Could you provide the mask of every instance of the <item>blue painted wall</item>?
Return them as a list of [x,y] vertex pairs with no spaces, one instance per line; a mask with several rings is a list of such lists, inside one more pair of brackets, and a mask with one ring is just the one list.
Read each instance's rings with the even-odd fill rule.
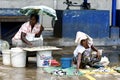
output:
[[109,37],[109,11],[105,10],[65,10],[63,13],[62,32],[62,37],[67,38],[75,38],[76,32],[78,31],[82,31],[90,35],[91,37],[96,38],[104,38]]
[[21,9],[17,8],[0,8],[0,16],[20,16],[24,14],[19,13],[19,10]]

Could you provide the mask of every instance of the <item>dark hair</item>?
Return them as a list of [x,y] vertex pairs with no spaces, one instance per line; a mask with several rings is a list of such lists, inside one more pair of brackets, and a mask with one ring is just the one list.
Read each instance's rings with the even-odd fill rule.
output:
[[36,17],[35,18],[38,23],[39,17],[39,15],[35,14],[31,14],[30,16],[30,20],[32,17]]

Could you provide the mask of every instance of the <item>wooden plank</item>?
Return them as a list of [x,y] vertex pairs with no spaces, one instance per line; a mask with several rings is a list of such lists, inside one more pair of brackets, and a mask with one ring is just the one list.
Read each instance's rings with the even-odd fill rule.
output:
[[26,16],[0,16],[0,22],[24,22],[28,20],[28,17]]
[[46,51],[47,49],[47,51],[51,50],[49,51],[56,50],[61,50],[61,48],[59,48],[52,46],[42,46],[40,47],[34,47],[28,48],[30,47],[23,48],[23,50],[28,51]]

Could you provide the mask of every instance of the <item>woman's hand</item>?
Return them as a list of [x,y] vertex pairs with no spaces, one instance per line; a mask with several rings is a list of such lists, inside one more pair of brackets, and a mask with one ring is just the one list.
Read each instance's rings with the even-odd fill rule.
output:
[[33,45],[30,41],[27,45],[29,46],[27,47],[31,47],[29,48],[33,47]]
[[96,56],[99,60],[101,56],[99,50],[98,52],[98,48],[97,50],[93,45],[91,46],[92,50],[97,52]]
[[26,36],[27,34],[23,32],[21,34],[21,40],[26,44],[31,47],[32,47],[32,43],[26,39]]
[[97,54],[96,56],[99,60],[101,56],[99,51],[97,49]]
[[76,75],[79,73],[79,69],[75,69],[77,70],[73,73]]
[[40,29],[42,32],[44,29],[44,28],[41,24]]

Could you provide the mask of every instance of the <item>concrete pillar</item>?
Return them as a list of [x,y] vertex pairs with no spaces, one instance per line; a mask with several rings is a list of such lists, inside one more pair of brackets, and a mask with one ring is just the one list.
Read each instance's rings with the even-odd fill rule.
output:
[[120,11],[120,0],[116,0],[116,9],[119,9]]
[[54,4],[53,8],[56,9],[58,8],[57,4],[58,6],[58,1],[56,0],[54,0],[53,3]]
[[119,27],[111,27],[111,38],[114,39],[118,39],[119,37]]

